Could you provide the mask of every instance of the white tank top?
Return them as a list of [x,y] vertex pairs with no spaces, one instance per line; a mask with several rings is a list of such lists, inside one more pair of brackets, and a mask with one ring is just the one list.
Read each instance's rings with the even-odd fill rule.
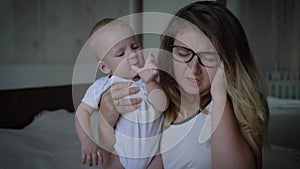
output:
[[[211,169],[211,153],[209,139],[210,138],[211,120],[210,115],[206,115],[202,113],[199,113],[187,121],[177,124],[173,124],[163,132],[161,140],[161,153],[163,164],[165,169]],[[211,106],[211,102],[206,108],[206,110],[210,110]]]

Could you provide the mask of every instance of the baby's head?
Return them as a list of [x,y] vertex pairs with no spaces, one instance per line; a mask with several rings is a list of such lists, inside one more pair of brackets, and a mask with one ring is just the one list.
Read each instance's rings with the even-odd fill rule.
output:
[[113,74],[119,76],[123,78],[130,79],[134,78],[137,74],[129,67],[132,65],[136,65],[141,68],[144,64],[144,59],[141,51],[140,45],[133,31],[127,24],[117,20],[111,19],[103,19],[96,24],[93,28],[90,34],[90,44],[93,50],[96,54],[99,62],[98,64],[99,68],[103,73],[108,74]]

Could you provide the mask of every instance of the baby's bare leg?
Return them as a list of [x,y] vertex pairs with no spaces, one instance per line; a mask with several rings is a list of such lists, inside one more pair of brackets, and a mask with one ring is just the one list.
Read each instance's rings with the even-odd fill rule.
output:
[[148,169],[163,169],[163,165],[161,155],[158,155],[154,156],[149,165],[147,168]]
[[103,169],[124,169],[119,159],[119,156],[113,153],[107,151],[103,149],[102,148],[102,153],[101,151],[102,157],[102,163]]

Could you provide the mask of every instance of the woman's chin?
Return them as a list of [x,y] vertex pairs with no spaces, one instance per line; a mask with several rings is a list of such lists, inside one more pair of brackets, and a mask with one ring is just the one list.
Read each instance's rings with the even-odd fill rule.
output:
[[185,93],[192,95],[199,95],[199,94],[201,95],[209,93],[210,89],[209,88],[205,89],[204,90],[203,86],[199,87],[200,86],[193,86],[187,85],[181,88],[183,89]]
[[200,92],[198,87],[184,87],[183,89],[185,93],[193,95],[198,95]]

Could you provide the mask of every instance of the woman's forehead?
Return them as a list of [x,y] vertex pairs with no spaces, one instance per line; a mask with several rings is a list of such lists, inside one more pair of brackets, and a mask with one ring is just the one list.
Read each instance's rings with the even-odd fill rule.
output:
[[190,48],[196,51],[207,50],[214,50],[215,52],[215,49],[209,38],[204,34],[201,30],[189,27],[186,27],[186,28],[179,30],[177,34],[175,35],[174,44],[177,45],[182,45],[186,47]]

